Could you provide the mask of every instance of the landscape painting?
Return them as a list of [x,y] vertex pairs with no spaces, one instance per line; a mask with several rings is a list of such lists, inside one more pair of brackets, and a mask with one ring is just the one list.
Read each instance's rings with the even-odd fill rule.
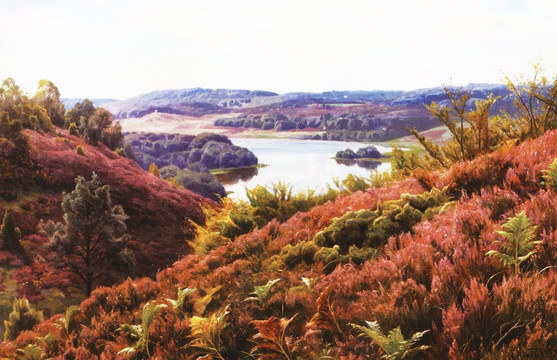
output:
[[549,0],[483,1],[336,1],[179,0],[0,1],[0,236],[0,359],[42,360],[167,359],[273,360],[456,359],[557,359],[557,43],[557,4]]

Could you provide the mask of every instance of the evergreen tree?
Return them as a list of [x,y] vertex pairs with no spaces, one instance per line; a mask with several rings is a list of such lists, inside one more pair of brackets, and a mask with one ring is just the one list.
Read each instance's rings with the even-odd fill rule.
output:
[[76,178],[76,186],[73,192],[63,195],[62,207],[64,211],[64,223],[56,223],[50,222],[43,224],[43,228],[50,238],[50,242],[46,246],[55,252],[53,259],[57,267],[74,273],[79,281],[78,287],[88,296],[97,285],[107,285],[122,277],[128,275],[133,268],[134,262],[133,254],[126,247],[127,242],[125,221],[127,217],[120,205],[113,206],[108,185],[102,185],[94,172],[91,180],[87,181],[82,177]]

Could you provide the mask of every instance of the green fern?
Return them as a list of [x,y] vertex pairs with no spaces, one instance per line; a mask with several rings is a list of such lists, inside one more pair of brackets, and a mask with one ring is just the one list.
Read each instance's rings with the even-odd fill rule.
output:
[[373,321],[366,321],[367,327],[354,324],[349,324],[354,328],[360,332],[359,336],[368,338],[374,341],[385,353],[381,358],[392,360],[404,359],[409,360],[413,358],[421,351],[426,350],[431,347],[425,345],[413,348],[416,342],[418,342],[428,330],[415,333],[410,339],[406,340],[403,335],[399,327],[391,330],[387,336],[382,332],[377,322]]
[[218,317],[215,313],[210,317],[205,318],[195,316],[190,319],[190,326],[193,339],[186,347],[190,347],[197,348],[199,353],[201,353],[211,356],[209,357],[224,360],[223,353],[225,349],[224,345],[221,340],[221,334],[225,327],[228,325],[226,319],[228,313],[228,304],[222,314]]
[[47,357],[46,356],[46,355],[41,347],[37,345],[33,344],[29,344],[23,349],[18,349],[16,353],[17,353],[16,360],[41,360]]
[[486,253],[487,256],[493,256],[500,260],[506,266],[514,266],[515,274],[520,273],[520,265],[537,252],[534,247],[542,241],[533,241],[537,227],[532,225],[530,220],[524,210],[502,225],[502,230],[496,232],[505,239],[502,241],[497,240],[493,242],[499,244],[501,251],[495,250],[491,250]]
[[170,299],[166,299],[171,305],[174,309],[182,311],[183,305],[184,307],[185,300],[195,292],[198,290],[195,288],[179,288],[177,292],[177,300]]
[[117,355],[130,354],[137,352],[141,352],[145,351],[148,357],[150,358],[149,347],[149,339],[150,327],[156,315],[160,309],[168,307],[166,304],[155,304],[154,300],[145,304],[142,310],[142,321],[141,325],[136,325],[122,324],[118,330],[126,332],[129,335],[137,340],[133,346],[127,347],[121,350]]
[[53,325],[65,331],[65,334],[68,335],[71,333],[75,325],[74,318],[74,317],[80,313],[81,313],[81,309],[77,306],[76,305],[72,305],[67,308],[65,312],[65,316],[64,317],[59,319],[57,323]]
[[254,291],[249,295],[256,295],[254,296],[249,297],[245,300],[254,300],[262,302],[265,302],[268,296],[273,285],[280,281],[282,279],[277,279],[273,280],[269,280],[265,285],[259,286],[254,286]]
[[557,188],[557,159],[556,157],[550,165],[549,164],[549,169],[545,170],[542,170],[543,175],[542,175],[545,181],[543,183],[548,186],[553,188]]

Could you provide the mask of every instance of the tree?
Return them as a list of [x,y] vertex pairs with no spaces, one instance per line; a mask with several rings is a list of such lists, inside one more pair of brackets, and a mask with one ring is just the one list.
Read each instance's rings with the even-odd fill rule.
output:
[[4,80],[0,89],[0,130],[5,136],[8,129],[11,134],[18,133],[21,127],[36,130],[52,131],[52,124],[47,111],[43,106],[33,99],[29,99],[16,84],[13,78],[9,78]]
[[60,101],[60,93],[57,87],[51,81],[44,79],[40,79],[37,93],[33,96],[33,100],[43,107],[47,112],[53,125],[60,127],[63,127],[65,122],[65,115],[66,111],[64,105]]
[[514,98],[514,104],[517,110],[516,115],[519,134],[521,138],[534,138],[540,136],[547,130],[557,128],[557,90],[555,86],[557,83],[557,78],[554,79],[553,86],[549,85],[548,79],[542,75],[543,70],[539,63],[533,64],[534,70],[534,74],[532,79],[526,80],[522,75],[513,81],[507,76],[505,78],[508,88],[511,92]]
[[[73,108],[68,111],[65,118],[65,123],[64,127],[68,128],[72,122],[78,126],[85,122],[93,115],[95,111],[95,107],[92,102],[88,99],[84,99],[82,102],[75,104]],[[82,129],[80,129],[80,133],[83,134]]]
[[113,206],[108,185],[101,185],[97,175],[93,173],[91,180],[87,181],[82,177],[77,177],[75,190],[69,194],[64,194],[62,205],[64,212],[64,223],[55,223],[50,221],[42,226],[50,238],[50,242],[46,246],[54,252],[53,260],[58,267],[74,274],[78,280],[76,287],[80,289],[88,296],[97,285],[107,285],[113,282],[118,278],[129,274],[133,268],[134,260],[132,253],[126,249],[127,242],[125,221],[127,217],[120,205]]
[[20,242],[21,234],[20,229],[16,225],[12,215],[9,211],[6,211],[3,218],[3,223],[0,229],[0,237],[3,241],[3,245],[2,248],[8,251],[13,252],[18,252],[22,253],[24,249],[23,248]]
[[86,141],[90,144],[96,145],[98,142],[103,140],[103,132],[108,129],[112,125],[113,117],[111,113],[107,110],[103,108],[96,108],[92,116],[86,120],[82,119],[82,123],[80,128],[80,132],[84,134]]
[[448,99],[448,106],[440,106],[434,101],[426,108],[447,127],[451,135],[451,140],[442,146],[435,145],[420,135],[416,129],[409,130],[425,149],[429,156],[423,165],[427,168],[438,167],[448,168],[454,163],[469,160],[480,154],[490,152],[492,144],[489,123],[489,110],[498,98],[491,95],[486,100],[479,100],[475,102],[476,109],[472,111],[466,111],[468,101],[470,97],[470,91],[454,90],[446,88],[444,90]]

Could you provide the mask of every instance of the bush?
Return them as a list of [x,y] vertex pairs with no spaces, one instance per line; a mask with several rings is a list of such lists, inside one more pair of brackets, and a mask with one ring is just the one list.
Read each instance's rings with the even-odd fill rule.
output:
[[4,325],[5,329],[4,338],[5,341],[13,340],[23,331],[32,329],[37,324],[44,321],[42,311],[37,311],[31,306],[26,298],[14,299],[13,306],[13,310],[9,315],[9,319],[4,321]]

